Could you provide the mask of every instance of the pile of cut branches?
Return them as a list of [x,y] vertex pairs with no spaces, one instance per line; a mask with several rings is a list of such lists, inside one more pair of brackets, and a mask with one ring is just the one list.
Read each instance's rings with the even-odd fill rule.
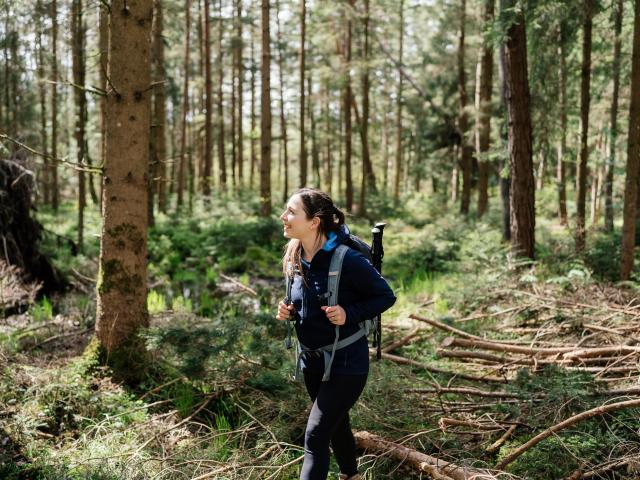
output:
[[[482,447],[482,462],[494,458],[492,469],[472,469],[456,465],[364,432],[357,436],[360,447],[379,454],[395,456],[433,477],[446,479],[495,478],[506,475],[505,468],[549,437],[558,438],[559,432],[580,431],[580,424],[592,419],[605,424],[606,430],[615,413],[625,411],[628,418],[640,421],[640,300],[628,297],[622,289],[599,285],[571,293],[551,286],[545,290],[499,290],[496,296],[507,300],[503,306],[493,306],[493,313],[475,312],[463,318],[440,320],[417,314],[408,316],[416,327],[404,337],[389,344],[382,350],[384,359],[432,373],[427,388],[406,388],[407,393],[419,395],[424,409],[437,418],[442,433],[457,436]],[[633,459],[640,455],[640,433],[629,424],[622,422],[624,433],[637,441],[620,442],[601,463],[582,459],[566,479],[595,478],[610,471],[630,472],[632,478],[637,467]],[[439,345],[435,353],[442,361],[437,365],[418,359],[390,353],[423,337],[426,331],[438,333]],[[494,318],[480,336],[463,329],[462,325],[490,317]]]

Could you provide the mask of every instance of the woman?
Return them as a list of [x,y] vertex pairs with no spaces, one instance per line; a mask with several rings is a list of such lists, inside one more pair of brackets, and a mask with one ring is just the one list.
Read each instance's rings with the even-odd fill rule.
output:
[[357,468],[355,440],[351,430],[348,412],[362,393],[368,375],[369,359],[366,336],[335,352],[328,376],[323,380],[325,364],[320,348],[334,343],[336,326],[340,326],[339,337],[344,339],[359,331],[361,321],[373,318],[393,305],[395,297],[387,283],[365,256],[350,248],[344,257],[338,291],[338,305],[326,306],[329,265],[333,252],[349,235],[344,216],[327,194],[316,189],[304,188],[294,193],[288,202],[286,210],[280,217],[284,225],[284,236],[289,239],[283,261],[285,273],[293,271],[294,275],[289,302],[280,301],[276,318],[280,320],[293,320],[299,341],[305,348],[299,358],[306,388],[313,403],[305,431],[304,459],[300,480],[326,480],[329,468],[329,445],[331,445],[341,472],[340,479],[360,480]]

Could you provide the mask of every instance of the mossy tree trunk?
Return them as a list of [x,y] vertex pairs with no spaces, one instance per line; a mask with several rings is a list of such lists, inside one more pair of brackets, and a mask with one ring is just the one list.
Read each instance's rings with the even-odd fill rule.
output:
[[147,196],[151,101],[150,40],[152,17],[152,0],[129,2],[125,0],[112,0],[111,11],[108,75],[109,81],[106,108],[106,162],[104,167],[102,212],[103,216],[100,253],[100,269],[97,290],[96,334],[117,376],[129,379],[141,372],[133,362],[144,350],[137,334],[138,328],[148,326],[148,314],[146,305],[147,289]]
[[271,110],[270,104],[271,100],[270,93],[270,39],[269,16],[269,0],[262,0],[261,6],[262,51],[261,74],[261,154],[260,177],[261,215],[266,217],[270,216],[272,211],[271,200]]

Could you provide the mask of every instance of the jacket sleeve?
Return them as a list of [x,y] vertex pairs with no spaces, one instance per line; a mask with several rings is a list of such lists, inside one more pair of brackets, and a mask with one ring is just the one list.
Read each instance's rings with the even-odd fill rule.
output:
[[339,297],[338,302],[346,312],[346,322],[351,324],[358,323],[364,320],[373,318],[391,307],[395,303],[396,298],[392,290],[386,281],[377,271],[369,259],[360,253],[352,250],[345,257],[342,270],[340,283],[347,279],[350,288],[354,290],[359,300],[355,302],[343,305]]

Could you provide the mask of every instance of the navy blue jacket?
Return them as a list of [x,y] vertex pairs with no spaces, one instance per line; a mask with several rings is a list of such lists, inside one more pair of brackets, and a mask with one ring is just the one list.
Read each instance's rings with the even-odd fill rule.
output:
[[[291,298],[296,311],[295,320],[296,333],[301,343],[311,349],[316,349],[333,343],[335,336],[335,325],[330,323],[321,307],[319,296],[327,292],[328,274],[332,254],[338,244],[343,243],[349,231],[344,225],[338,235],[330,235],[323,248],[316,253],[310,263],[302,260],[303,273],[307,282],[306,287],[300,275],[296,275],[292,285]],[[340,340],[347,337],[358,331],[360,322],[366,319],[370,319],[391,307],[396,299],[391,288],[366,257],[359,252],[350,248],[344,257],[338,295],[338,304],[346,311],[346,323],[340,327]],[[366,337],[362,337],[359,341],[336,352],[330,374],[367,374],[369,365],[368,343]],[[319,373],[324,369],[322,356],[302,355],[302,368]]]

